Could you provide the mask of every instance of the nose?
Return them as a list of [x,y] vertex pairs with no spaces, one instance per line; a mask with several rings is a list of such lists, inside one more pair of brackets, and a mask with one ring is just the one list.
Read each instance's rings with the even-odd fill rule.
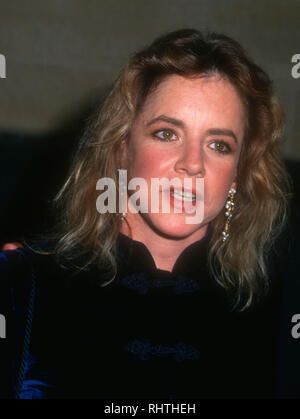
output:
[[175,164],[175,171],[179,173],[183,173],[189,176],[195,176],[201,174],[203,177],[205,174],[204,161],[204,157],[199,144],[195,146],[188,144],[180,153],[177,160]]

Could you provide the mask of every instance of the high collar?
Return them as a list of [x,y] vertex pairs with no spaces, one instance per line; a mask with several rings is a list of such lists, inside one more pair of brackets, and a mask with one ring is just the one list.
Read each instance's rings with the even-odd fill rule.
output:
[[164,277],[177,276],[183,274],[193,274],[206,269],[208,245],[211,235],[211,229],[209,224],[205,236],[201,239],[191,244],[184,249],[178,257],[171,272],[157,268],[152,255],[144,243],[132,239],[120,232],[117,241],[117,251],[120,262],[123,268],[136,271],[147,271],[153,275],[166,276]]

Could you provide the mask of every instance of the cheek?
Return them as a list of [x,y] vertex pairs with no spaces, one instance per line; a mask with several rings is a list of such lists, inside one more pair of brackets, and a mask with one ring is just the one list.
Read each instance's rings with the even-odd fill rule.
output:
[[166,159],[161,151],[157,150],[150,149],[145,147],[146,148],[136,151],[132,156],[131,163],[128,170],[130,177],[142,177],[146,179],[153,177],[160,177],[164,175],[164,170],[167,164]]
[[224,166],[215,171],[211,171],[205,179],[204,186],[204,193],[207,199],[207,203],[212,204],[223,205],[227,198],[228,192],[231,186],[235,176],[235,167],[230,165],[230,167]]

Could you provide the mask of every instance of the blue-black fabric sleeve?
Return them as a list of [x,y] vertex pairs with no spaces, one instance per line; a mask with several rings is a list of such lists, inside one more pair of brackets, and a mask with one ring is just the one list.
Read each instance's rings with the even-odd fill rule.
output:
[[[30,330],[27,329],[31,322],[28,316],[32,303],[33,282],[34,278],[31,261],[28,252],[23,249],[17,249],[0,252],[0,347],[0,398],[17,398],[18,382],[22,373],[22,359],[24,356],[24,344],[27,337],[27,346],[30,338]],[[34,314],[30,313],[31,317]]]

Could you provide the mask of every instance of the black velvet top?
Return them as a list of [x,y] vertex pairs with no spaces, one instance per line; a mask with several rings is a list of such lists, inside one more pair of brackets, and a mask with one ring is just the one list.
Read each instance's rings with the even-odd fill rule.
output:
[[273,270],[270,293],[250,310],[240,313],[231,311],[225,291],[209,275],[207,267],[207,247],[210,233],[209,229],[204,238],[187,247],[178,258],[171,273],[157,268],[150,253],[145,245],[120,234],[118,240],[118,275],[112,283],[101,288],[101,273],[95,266],[76,274],[71,270],[62,269],[51,256],[38,255],[28,248],[2,252],[0,258],[1,287],[0,312],[6,319],[6,337],[1,339],[0,380],[2,397],[38,398],[169,398],[245,398],[278,397],[279,343],[282,306],[282,276]]

